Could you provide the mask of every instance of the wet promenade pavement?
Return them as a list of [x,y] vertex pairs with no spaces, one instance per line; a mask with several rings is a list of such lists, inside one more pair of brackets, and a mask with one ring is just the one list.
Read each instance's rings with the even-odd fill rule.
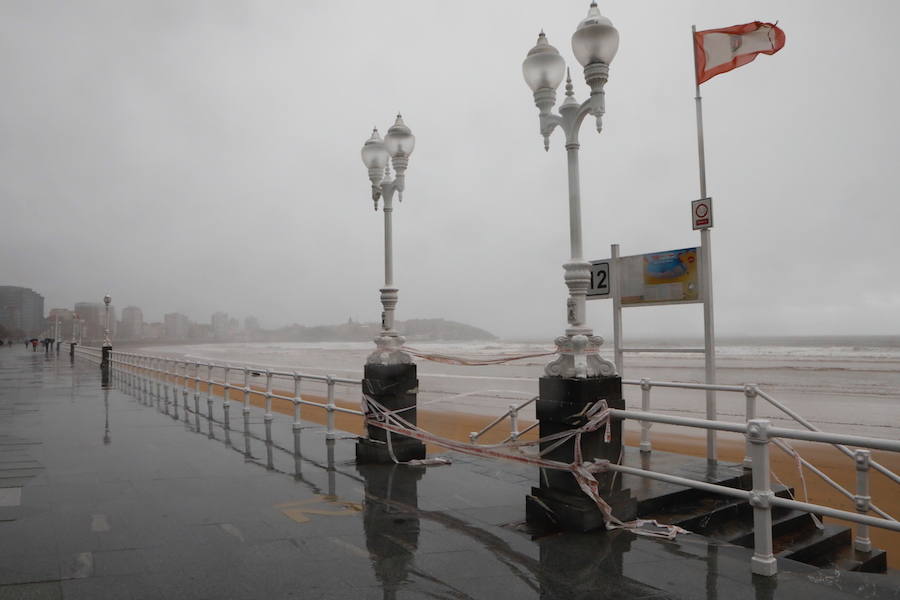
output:
[[[250,436],[241,431],[240,406],[232,405],[232,432],[195,414],[169,414],[153,399],[137,399],[116,386],[103,390],[97,365],[15,348],[0,348],[0,599],[263,598],[514,598],[518,599],[655,598],[900,598],[896,578],[825,571],[783,560],[777,578],[763,578],[749,574],[750,551],[687,534],[672,542],[641,538],[629,533],[531,535],[524,526],[525,497],[536,478],[535,469],[453,455],[450,467],[356,466],[352,437],[327,442],[322,427],[311,423],[301,431],[301,455],[294,455],[290,417],[275,414],[272,445],[264,443],[262,411],[253,408]],[[216,403],[216,420],[222,417],[220,398]]]

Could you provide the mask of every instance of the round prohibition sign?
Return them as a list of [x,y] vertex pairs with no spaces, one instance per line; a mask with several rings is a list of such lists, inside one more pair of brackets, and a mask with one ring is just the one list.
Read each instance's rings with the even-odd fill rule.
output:
[[709,205],[705,203],[698,203],[695,209],[695,215],[699,218],[703,218],[707,216],[709,212]]

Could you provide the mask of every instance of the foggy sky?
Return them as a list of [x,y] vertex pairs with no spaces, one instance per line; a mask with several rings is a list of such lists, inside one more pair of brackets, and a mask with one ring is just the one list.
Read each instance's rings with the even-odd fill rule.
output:
[[[403,202],[394,209],[398,318],[443,317],[470,323],[505,337],[554,337],[565,329],[565,289],[561,265],[569,259],[566,158],[559,130],[544,153],[531,93],[521,77],[521,63],[542,27],[572,68],[579,101],[588,95],[580,67],[571,55],[570,36],[587,11],[588,1],[189,1],[5,1],[0,4],[0,207],[2,218],[0,284],[29,286],[46,296],[46,310],[112,295],[116,307],[140,305],[148,322],[176,310],[204,323],[218,309],[240,318],[255,314],[265,327],[379,319],[382,266],[382,213],[373,211],[367,175],[358,152],[375,124],[384,133],[399,109],[417,137]],[[898,227],[900,212],[896,191],[900,136],[897,114],[900,4],[889,0],[874,2],[632,2],[613,0],[599,5],[620,31],[620,50],[610,69],[603,134],[597,135],[589,118],[580,136],[586,259],[608,258],[610,243],[618,242],[624,255],[700,245],[690,225],[690,201],[699,197],[690,26],[717,28],[754,20],[777,21],[788,37],[785,49],[703,84],[709,194],[715,199],[714,260],[716,321],[719,334],[899,334]],[[625,335],[702,335],[701,305],[626,309]],[[611,336],[609,300],[588,305],[588,321],[600,335]]]

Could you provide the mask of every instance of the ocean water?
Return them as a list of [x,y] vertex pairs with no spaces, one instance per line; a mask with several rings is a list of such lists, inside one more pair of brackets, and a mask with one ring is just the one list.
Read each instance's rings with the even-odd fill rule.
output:
[[[753,383],[824,430],[900,439],[900,337],[858,337],[738,339],[720,341],[717,348],[717,382],[730,384]],[[499,415],[511,404],[520,404],[537,394],[539,376],[550,357],[532,357],[500,365],[480,366],[456,366],[417,358],[420,405],[429,409]],[[147,347],[148,352],[236,366],[244,365],[318,375],[361,378],[364,362],[374,345],[368,342],[302,343],[229,343]],[[703,355],[663,353],[626,354],[622,376],[627,380],[646,378],[656,381],[703,382],[704,376]],[[442,343],[417,343],[409,345],[422,352],[478,359],[552,352],[553,342],[512,341],[506,342]],[[651,396],[652,411],[689,416],[705,415],[705,395],[704,391],[653,389]],[[745,411],[744,394],[719,392],[716,399],[719,419],[742,422]],[[771,419],[779,426],[800,427],[760,399],[757,416]],[[625,385],[625,395],[628,408],[639,408],[641,393],[637,386]],[[341,388],[340,397],[352,400],[358,399],[358,390]],[[304,393],[321,394],[325,390],[311,382],[304,384]],[[612,361],[612,349],[608,346],[601,349],[601,355]],[[659,347],[662,342],[644,341],[634,346]],[[523,410],[522,419],[533,418],[533,409]],[[696,342],[676,345],[697,346]],[[291,389],[285,381],[280,387]]]

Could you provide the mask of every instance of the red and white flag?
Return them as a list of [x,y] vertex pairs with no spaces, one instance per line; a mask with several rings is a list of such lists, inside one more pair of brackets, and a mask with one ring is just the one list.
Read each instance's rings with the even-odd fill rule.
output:
[[753,61],[758,54],[773,54],[781,49],[785,43],[785,33],[774,24],[756,21],[751,23],[722,28],[694,32],[694,44],[697,84],[702,83],[719,74],[724,73]]

